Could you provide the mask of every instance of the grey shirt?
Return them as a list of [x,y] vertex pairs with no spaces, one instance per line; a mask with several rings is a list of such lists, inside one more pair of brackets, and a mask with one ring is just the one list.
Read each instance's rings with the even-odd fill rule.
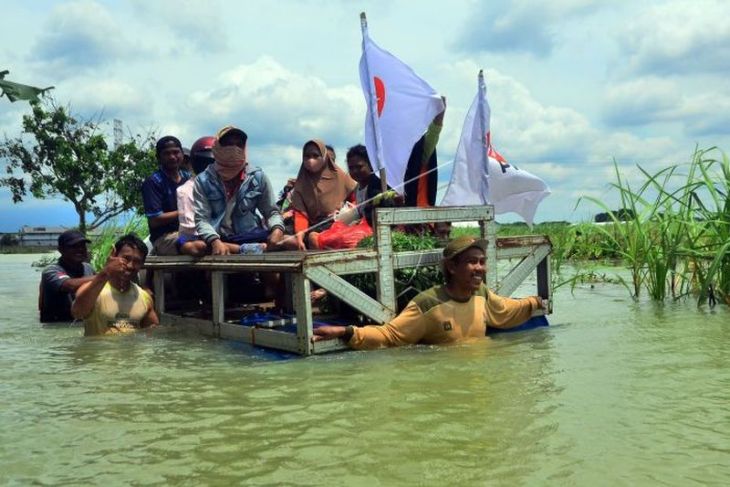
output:
[[42,275],[40,289],[41,296],[39,301],[40,313],[40,321],[44,323],[49,322],[54,322],[73,321],[70,310],[74,298],[74,294],[61,289],[64,282],[71,278],[76,278],[95,275],[94,271],[92,267],[89,263],[83,263],[79,269],[70,269],[63,266],[60,261],[47,267],[43,270]]

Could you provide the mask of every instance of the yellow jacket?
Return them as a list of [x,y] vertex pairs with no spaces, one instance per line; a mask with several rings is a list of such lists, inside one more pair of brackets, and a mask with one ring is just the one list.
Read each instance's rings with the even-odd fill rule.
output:
[[400,314],[387,324],[380,326],[368,326],[354,329],[354,334],[347,344],[354,349],[370,349],[420,343],[428,344],[449,343],[468,338],[485,337],[487,327],[508,328],[517,326],[528,320],[534,310],[540,307],[540,300],[536,296],[519,299],[501,297],[490,291],[483,284],[472,297],[464,302],[456,300],[447,293],[446,286],[436,286],[417,295]]

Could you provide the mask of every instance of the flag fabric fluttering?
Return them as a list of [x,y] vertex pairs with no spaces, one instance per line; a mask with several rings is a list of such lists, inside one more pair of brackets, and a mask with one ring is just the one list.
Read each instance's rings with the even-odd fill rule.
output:
[[414,145],[426,131],[435,116],[444,110],[444,104],[438,93],[425,81],[416,75],[412,69],[394,56],[376,45],[369,37],[363,16],[363,49],[360,61],[360,78],[367,106],[365,125],[365,145],[375,170],[384,168],[388,185],[399,189],[403,182],[405,171],[411,151]]
[[514,212],[521,216],[528,225],[532,225],[538,204],[551,193],[546,183],[536,176],[507,162],[505,158],[495,150],[491,143],[490,118],[490,110],[486,97],[486,86],[480,71],[479,76],[479,89],[466,116],[454,161],[452,176],[441,205],[450,206],[492,204],[496,214]]

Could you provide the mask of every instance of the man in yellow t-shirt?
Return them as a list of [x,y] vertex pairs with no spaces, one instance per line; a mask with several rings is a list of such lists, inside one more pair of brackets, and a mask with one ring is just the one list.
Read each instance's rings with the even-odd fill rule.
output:
[[448,343],[485,336],[488,327],[507,328],[518,326],[528,320],[535,309],[547,307],[539,296],[517,299],[501,297],[488,290],[483,282],[486,268],[485,255],[486,241],[464,236],[450,241],[444,250],[443,270],[446,284],[431,288],[417,295],[398,316],[385,325],[360,327],[324,326],[314,330],[316,340],[342,338],[352,348],[365,349],[421,343],[429,344]]
[[136,329],[158,325],[159,321],[150,294],[132,281],[144,263],[147,253],[147,247],[136,235],[130,234],[122,237],[117,241],[105,266],[91,281],[85,284],[77,291],[76,298],[71,308],[71,312],[75,319],[84,319],[86,336],[128,332]]

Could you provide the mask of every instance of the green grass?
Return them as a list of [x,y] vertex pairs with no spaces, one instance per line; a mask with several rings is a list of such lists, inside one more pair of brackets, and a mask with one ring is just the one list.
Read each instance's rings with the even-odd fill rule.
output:
[[696,150],[690,163],[671,165],[652,174],[639,166],[644,181],[634,188],[623,176],[615,163],[616,180],[610,186],[619,193],[622,208],[630,210],[635,217],[621,222],[600,199],[585,196],[578,203],[590,203],[608,212],[612,219],[611,224],[599,228],[603,249],[615,248],[622,263],[631,272],[631,283],[626,285],[636,299],[644,290],[653,301],[663,301],[669,297],[675,299],[692,294],[698,297],[698,305],[716,298],[730,302],[730,163],[726,155],[716,147],[705,150]]
[[103,268],[111,252],[114,243],[123,235],[130,233],[136,233],[141,239],[145,239],[149,234],[146,218],[142,216],[135,215],[124,224],[120,226],[117,222],[113,222],[104,226],[100,234],[96,237],[94,237],[90,246],[90,252],[91,258],[90,262],[92,266],[97,272]]

